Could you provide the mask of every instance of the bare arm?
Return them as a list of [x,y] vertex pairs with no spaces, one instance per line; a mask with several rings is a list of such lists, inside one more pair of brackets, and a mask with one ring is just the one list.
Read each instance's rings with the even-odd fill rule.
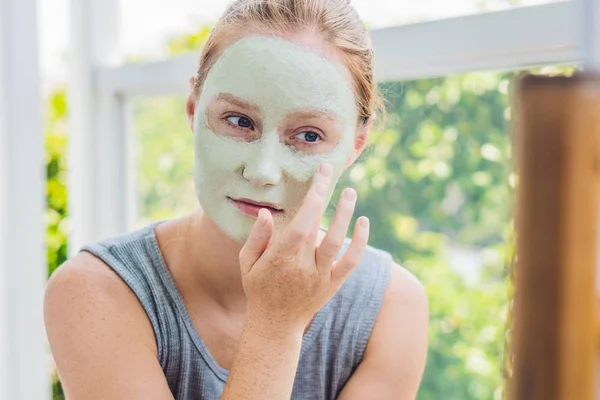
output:
[[91,254],[81,253],[59,268],[51,278],[47,286],[44,304],[45,321],[48,338],[66,396],[70,400],[131,399],[165,400],[173,398],[157,358],[157,351],[153,332],[146,315],[136,297],[111,269]]
[[255,329],[247,323],[242,333],[239,348],[224,391],[221,400],[240,399],[289,399],[299,359],[302,340],[302,331],[297,332],[291,331],[287,334],[275,334],[271,332],[265,332],[260,329]]
[[374,400],[415,400],[424,369],[427,352],[428,318],[427,296],[422,286],[410,273],[394,263],[388,287],[378,316],[366,349],[363,360],[339,396],[339,400],[360,400],[368,398]]

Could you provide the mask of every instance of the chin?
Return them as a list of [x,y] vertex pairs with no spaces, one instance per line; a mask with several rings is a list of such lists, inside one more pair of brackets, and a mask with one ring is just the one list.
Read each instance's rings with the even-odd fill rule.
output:
[[[224,201],[220,203],[207,204],[204,210],[206,214],[220,231],[226,236],[232,240],[242,245],[246,242],[257,218],[246,214],[237,209],[238,208],[229,201]],[[286,212],[272,214],[274,226],[274,234],[277,235],[286,227],[293,217]]]
[[251,228],[252,230],[252,225],[248,226],[240,220],[240,224],[229,224],[220,228],[225,235],[234,241],[238,243],[243,245],[247,240],[250,234]]
[[223,236],[243,245],[247,239],[254,223],[255,219],[239,213],[236,209],[230,209],[226,204],[221,204],[206,202],[201,207],[205,216],[210,220],[213,230],[219,230],[213,233],[218,236]]
[[239,212],[236,208],[227,213],[228,215],[222,219],[223,223],[221,224],[217,224],[224,233],[231,239],[243,245],[245,243],[249,236],[256,219]]

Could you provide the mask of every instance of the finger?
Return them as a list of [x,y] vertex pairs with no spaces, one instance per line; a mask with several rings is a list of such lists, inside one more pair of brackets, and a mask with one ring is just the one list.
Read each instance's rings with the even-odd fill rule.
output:
[[260,209],[258,216],[245,243],[240,252],[240,265],[244,274],[250,271],[252,267],[265,251],[268,245],[273,232],[273,222],[271,213],[265,209]]
[[356,191],[351,188],[347,188],[341,194],[332,222],[329,227],[326,234],[318,248],[317,253],[317,266],[320,268],[327,268],[331,266],[339,252],[346,238],[351,219],[355,208],[357,196]]
[[324,210],[326,198],[332,181],[333,169],[330,164],[324,163],[317,169],[311,187],[306,196],[299,210],[287,228],[289,235],[288,239],[292,241],[296,241],[308,238],[313,234],[316,238]]
[[369,234],[369,219],[365,217],[360,217],[357,221],[355,225],[352,240],[344,256],[334,264],[331,274],[331,280],[340,286],[345,280],[354,270],[358,266],[362,259],[368,242]]

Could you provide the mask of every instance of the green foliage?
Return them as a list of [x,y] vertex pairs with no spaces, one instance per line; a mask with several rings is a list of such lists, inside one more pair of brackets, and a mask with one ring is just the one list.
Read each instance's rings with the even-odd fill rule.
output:
[[204,44],[208,38],[212,29],[212,26],[205,26],[198,32],[187,35],[183,35],[175,38],[169,41],[167,48],[168,48],[168,54],[173,55],[177,55],[186,53],[195,50],[200,49]]
[[[48,277],[52,274],[56,268],[66,260],[67,256],[67,182],[66,172],[67,152],[67,133],[66,129],[67,119],[67,108],[66,93],[62,88],[49,95],[45,109],[45,138],[47,182],[47,207],[45,216],[48,269]],[[55,377],[52,388],[52,400],[64,400],[64,394],[59,380]]]
[[137,180],[139,218],[138,225],[142,226],[152,221],[164,219],[183,214],[193,209],[197,204],[194,189],[192,168],[194,151],[193,136],[185,116],[185,99],[181,97],[167,97],[165,98],[143,98],[133,100],[134,118],[134,132],[138,149],[136,164]]
[[45,216],[45,222],[47,226],[47,234],[46,238],[48,257],[48,274],[51,275],[54,270],[67,259],[67,222],[66,218],[67,208],[66,171],[67,135],[66,130],[67,106],[65,90],[58,90],[49,96],[45,112],[45,136],[47,183],[47,208]]

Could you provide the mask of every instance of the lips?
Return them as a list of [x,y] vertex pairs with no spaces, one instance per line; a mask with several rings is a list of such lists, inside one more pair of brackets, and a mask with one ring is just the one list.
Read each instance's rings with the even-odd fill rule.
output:
[[233,199],[235,198],[229,198],[239,210],[247,214],[252,216],[257,217],[260,210],[262,208],[268,209],[271,213],[279,213],[284,211],[281,208],[274,204],[265,202],[260,202],[245,198]]

